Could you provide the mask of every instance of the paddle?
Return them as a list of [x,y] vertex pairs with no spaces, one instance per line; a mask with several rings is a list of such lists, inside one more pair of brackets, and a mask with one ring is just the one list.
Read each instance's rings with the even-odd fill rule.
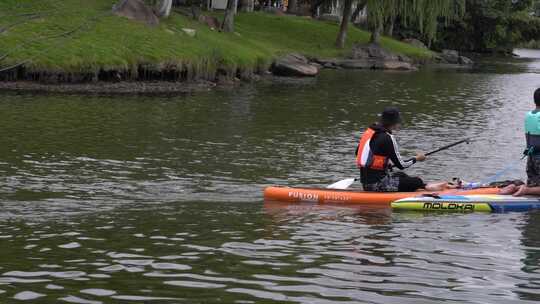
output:
[[437,149],[429,152],[424,155],[428,156],[434,154],[438,152],[443,151],[466,142],[468,144],[470,143],[470,139],[468,138],[461,140],[450,144]]
[[[354,182],[358,180],[358,178],[349,178],[336,182],[326,187],[329,189],[334,189],[343,190],[349,188]],[[471,139],[468,138],[452,143],[429,152],[425,154],[427,156],[446,150],[458,145],[465,143],[469,143]],[[408,161],[416,159],[412,158]]]

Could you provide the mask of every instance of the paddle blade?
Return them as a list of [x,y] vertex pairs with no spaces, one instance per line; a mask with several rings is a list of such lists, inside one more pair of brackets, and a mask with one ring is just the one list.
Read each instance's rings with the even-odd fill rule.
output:
[[326,187],[329,189],[338,189],[343,190],[348,188],[357,180],[354,178],[348,178],[350,179],[345,179],[332,184]]

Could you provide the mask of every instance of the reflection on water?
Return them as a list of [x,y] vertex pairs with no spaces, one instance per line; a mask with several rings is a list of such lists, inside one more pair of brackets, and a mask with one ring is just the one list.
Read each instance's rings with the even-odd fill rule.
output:
[[13,221],[1,225],[2,263],[0,286],[5,298],[59,300],[75,303],[157,302],[181,302],[185,299],[207,303],[262,300],[297,303],[339,303],[352,302],[389,303],[430,303],[442,301],[453,303],[509,303],[524,300],[540,300],[537,290],[540,277],[534,228],[538,222],[530,223],[537,214],[480,214],[452,215],[392,214],[386,209],[356,209],[349,207],[298,206],[285,208],[267,205],[265,210],[254,204],[220,203],[185,203],[171,205],[137,206],[128,211],[118,210],[60,221]]
[[[539,300],[540,214],[468,214],[464,215],[392,214],[390,209],[370,206],[327,206],[260,204],[263,186],[274,184],[321,186],[357,174],[352,153],[361,129],[374,120],[376,113],[389,104],[398,105],[406,115],[406,126],[398,135],[405,153],[434,148],[459,138],[471,136],[475,142],[434,156],[411,171],[432,180],[457,176],[470,180],[481,180],[519,159],[523,146],[522,115],[532,105],[531,94],[540,85],[538,51],[520,51],[528,59],[483,60],[477,68],[465,70],[427,69],[418,73],[327,71],[319,79],[282,81],[180,97],[132,97],[1,95],[0,110],[0,303],[25,301],[39,303],[249,303],[261,302],[322,303],[523,303]],[[523,178],[522,163],[508,177]]]

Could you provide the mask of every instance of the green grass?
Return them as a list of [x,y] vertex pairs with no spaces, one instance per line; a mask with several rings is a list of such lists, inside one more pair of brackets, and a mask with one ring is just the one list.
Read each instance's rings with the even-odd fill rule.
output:
[[[236,33],[221,33],[179,14],[173,14],[157,27],[149,27],[137,22],[112,15],[110,11],[116,0],[1,0],[0,5],[0,28],[8,28],[0,36],[0,55],[9,54],[0,63],[0,68],[31,59],[25,66],[31,71],[74,72],[95,72],[101,70],[129,70],[143,63],[156,70],[169,66],[184,67],[203,73],[212,73],[216,66],[254,68],[268,65],[274,57],[290,52],[295,52],[314,57],[337,57],[346,55],[354,42],[368,42],[369,33],[352,27],[349,32],[347,47],[343,50],[335,49],[334,44],[338,29],[338,24],[311,20],[303,17],[279,16],[262,13],[252,13],[240,14],[236,19]],[[430,57],[432,52],[388,38],[382,38],[382,46],[392,51],[418,59]],[[29,20],[19,14],[30,12],[41,13],[40,17]],[[181,28],[192,28],[198,31],[194,38],[182,32]],[[57,35],[77,28],[75,32],[66,36]]]

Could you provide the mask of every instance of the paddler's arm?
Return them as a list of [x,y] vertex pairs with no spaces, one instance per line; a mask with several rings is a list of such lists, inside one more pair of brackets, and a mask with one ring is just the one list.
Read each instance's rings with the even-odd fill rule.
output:
[[[394,165],[396,167],[401,170],[408,168],[417,162],[418,159],[420,161],[424,159],[417,157],[421,155],[418,155],[416,158],[409,160],[404,161],[399,152],[399,148],[397,143],[393,135],[389,135],[390,142],[389,143],[390,159]],[[424,158],[425,160],[425,155]]]

